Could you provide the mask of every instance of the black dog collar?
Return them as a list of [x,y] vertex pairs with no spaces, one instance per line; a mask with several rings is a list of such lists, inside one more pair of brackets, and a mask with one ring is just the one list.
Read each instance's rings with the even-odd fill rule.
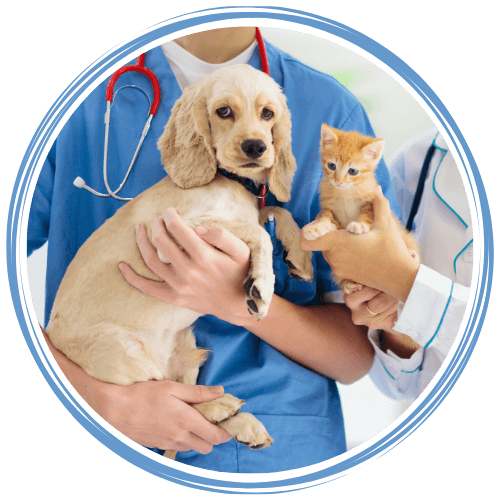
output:
[[253,180],[243,177],[237,175],[229,172],[224,169],[218,168],[216,171],[228,179],[233,180],[239,183],[258,198],[262,199],[266,198],[269,192],[268,184],[266,179],[266,185],[262,186],[257,185]]

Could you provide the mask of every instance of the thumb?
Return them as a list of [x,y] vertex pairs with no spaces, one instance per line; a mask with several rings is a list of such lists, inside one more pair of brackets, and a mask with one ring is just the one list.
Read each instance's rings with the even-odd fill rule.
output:
[[170,382],[170,394],[178,399],[188,403],[201,403],[211,401],[224,395],[224,388],[220,386],[189,385],[175,382]]
[[388,221],[392,220],[392,214],[389,202],[383,195],[381,186],[378,186],[376,193],[372,200],[374,217],[374,223],[377,225],[384,225]]
[[226,229],[219,227],[213,227],[198,226],[194,230],[204,241],[228,255],[234,260],[238,262],[246,262],[250,254],[250,249],[246,243]]

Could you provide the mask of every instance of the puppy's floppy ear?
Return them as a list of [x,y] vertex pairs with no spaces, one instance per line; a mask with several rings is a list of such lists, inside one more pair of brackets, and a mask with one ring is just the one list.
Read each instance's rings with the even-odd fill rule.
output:
[[292,153],[291,142],[291,116],[286,103],[286,99],[284,95],[280,93],[280,104],[282,109],[280,117],[273,127],[273,137],[275,152],[275,162],[269,173],[269,185],[270,189],[279,201],[288,201],[291,196],[291,186],[296,167],[295,159]]
[[217,163],[212,145],[207,105],[207,88],[194,83],[187,88],[185,92],[177,101],[174,106],[169,120],[157,144],[161,153],[162,161],[165,169],[176,185],[183,188],[190,188],[206,184],[214,178],[217,168]]

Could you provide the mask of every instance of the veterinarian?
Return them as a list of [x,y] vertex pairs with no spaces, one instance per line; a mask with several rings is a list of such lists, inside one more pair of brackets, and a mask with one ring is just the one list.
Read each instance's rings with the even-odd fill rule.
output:
[[[225,230],[199,229],[197,244],[206,257],[187,272],[182,298],[189,307],[209,314],[195,322],[197,345],[213,353],[200,371],[199,386],[189,387],[167,381],[149,381],[122,388],[95,380],[52,347],[55,358],[74,387],[97,413],[129,438],[145,446],[181,451],[175,459],[193,466],[227,472],[273,472],[308,466],[346,452],[343,416],[336,382],[351,383],[368,373],[373,363],[373,349],[363,329],[354,325],[345,306],[321,304],[322,297],[333,290],[328,263],[318,254],[314,260],[315,281],[303,282],[290,277],[278,242],[274,250],[275,293],[266,319],[257,322],[237,303],[248,264],[248,247]],[[102,173],[106,81],[79,106],[60,133],[47,158],[35,190],[28,227],[28,253],[49,241],[47,272],[45,322],[47,322],[58,286],[68,265],[85,239],[124,203],[118,200],[99,198],[72,185],[76,175],[101,192],[105,192]],[[266,42],[271,76],[284,90],[292,117],[292,145],[298,168],[294,179],[291,201],[284,204],[301,227],[311,221],[319,211],[318,188],[322,172],[318,150],[321,123],[374,135],[366,113],[358,101],[336,80],[310,68]],[[156,143],[184,87],[224,65],[247,63],[261,70],[254,28],[243,27],[206,31],[184,37],[146,52],[145,65],[155,73],[161,86],[161,103],[127,183],[119,195],[132,198],[165,176]],[[223,430],[203,420],[187,403],[214,399],[221,395],[222,387],[246,400],[245,408],[260,419],[274,439],[274,446],[255,452],[231,440]],[[108,176],[110,186],[120,185],[143,128],[148,102],[139,91],[127,87],[120,91],[121,98],[114,101],[109,139]],[[386,165],[382,162],[376,176],[394,210],[398,211]],[[170,210],[165,224],[174,237],[192,231]],[[149,90],[148,83],[140,74],[126,73],[120,85],[137,85]],[[132,284],[145,290],[141,278],[125,267],[124,276]],[[139,230],[138,241],[143,248],[149,244]],[[278,204],[270,194],[265,205]],[[210,282],[211,294],[199,285]]]
[[[438,371],[451,348],[463,318],[468,299],[473,263],[473,241],[470,211],[464,186],[454,159],[442,136],[434,127],[412,139],[395,154],[390,170],[403,221],[413,230],[421,247],[422,261],[420,267],[411,259],[389,216],[389,205],[381,194],[374,200],[375,222],[371,232],[362,236],[354,236],[344,231],[327,235],[319,241],[309,242],[302,240],[303,248],[321,250],[334,270],[370,286],[344,297],[355,323],[370,327],[368,336],[375,350],[376,358],[370,376],[388,396],[399,399],[414,399],[421,393]],[[415,341],[419,347],[407,339]]]

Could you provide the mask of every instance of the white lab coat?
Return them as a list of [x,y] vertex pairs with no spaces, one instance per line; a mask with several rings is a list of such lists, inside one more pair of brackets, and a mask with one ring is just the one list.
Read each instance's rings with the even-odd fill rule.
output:
[[390,171],[403,222],[408,220],[422,166],[428,149],[433,142],[437,148],[431,161],[420,206],[414,221],[415,235],[421,246],[422,264],[407,301],[400,304],[398,320],[394,328],[410,337],[423,346],[408,359],[400,358],[390,351],[384,353],[380,348],[380,331],[370,330],[368,335],[377,355],[369,376],[385,394],[397,399],[414,399],[420,394],[436,374],[451,348],[461,324],[467,303],[472,274],[473,252],[472,226],[469,206],[460,173],[442,137],[435,128],[421,134],[404,145],[396,154],[391,164]]

